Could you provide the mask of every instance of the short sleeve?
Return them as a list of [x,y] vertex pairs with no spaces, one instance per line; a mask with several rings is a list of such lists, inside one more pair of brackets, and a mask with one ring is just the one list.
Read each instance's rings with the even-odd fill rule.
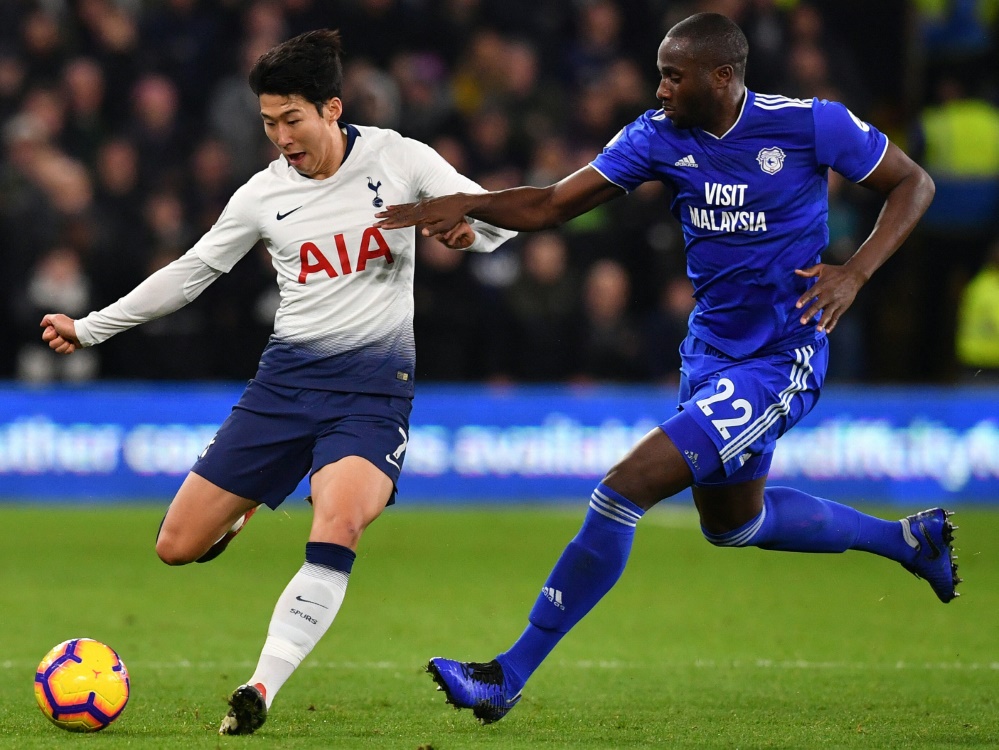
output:
[[888,145],[887,137],[870,124],[859,119],[845,106],[836,102],[815,100],[812,108],[815,130],[816,156],[818,163],[830,167],[853,182],[860,182],[870,175],[878,165],[886,152]]
[[591,162],[591,166],[608,180],[626,191],[630,192],[645,182],[655,179],[650,159],[651,148],[650,141],[654,134],[654,125],[650,118],[655,113],[651,110],[621,130],[605,147],[601,153]]
[[251,183],[247,183],[235,192],[215,224],[205,233],[192,249],[205,264],[216,270],[228,273],[242,257],[246,255],[260,238],[260,232],[254,207],[256,202],[253,197]]

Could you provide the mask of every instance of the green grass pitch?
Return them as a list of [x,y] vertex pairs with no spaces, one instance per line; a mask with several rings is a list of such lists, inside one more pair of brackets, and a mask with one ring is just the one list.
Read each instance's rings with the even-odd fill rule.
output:
[[[632,559],[620,583],[562,643],[529,683],[521,704],[500,723],[482,728],[468,712],[451,710],[421,668],[431,655],[486,661],[517,637],[545,577],[582,518],[583,504],[567,509],[390,510],[370,528],[363,540],[344,607],[332,629],[278,697],[266,725],[253,737],[219,737],[215,734],[228,692],[252,672],[276,597],[301,563],[310,517],[306,507],[259,514],[224,556],[209,564],[170,569],[156,560],[152,544],[162,507],[0,507],[0,748],[236,748],[627,748],[985,748],[999,745],[999,513],[967,509],[956,515],[963,597],[945,607],[925,585],[889,561],[862,554],[810,555],[717,549],[704,542],[689,510],[654,509],[640,525]],[[34,704],[33,668],[52,645],[77,635],[98,638],[118,650],[132,674],[131,702],[119,722],[96,736],[66,734],[48,723]]]

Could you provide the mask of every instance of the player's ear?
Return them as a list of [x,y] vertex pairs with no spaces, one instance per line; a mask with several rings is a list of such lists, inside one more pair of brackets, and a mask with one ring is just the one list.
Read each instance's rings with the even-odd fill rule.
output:
[[735,76],[733,66],[729,64],[726,64],[716,67],[712,73],[712,77],[716,87],[721,88],[727,87],[731,83]]
[[339,120],[342,114],[342,101],[337,97],[333,97],[326,102],[324,107],[325,113],[325,118],[329,124]]

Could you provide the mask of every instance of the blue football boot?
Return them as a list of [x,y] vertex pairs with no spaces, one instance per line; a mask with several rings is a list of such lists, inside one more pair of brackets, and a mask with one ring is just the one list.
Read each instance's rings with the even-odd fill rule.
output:
[[496,660],[486,663],[465,663],[434,656],[428,664],[426,670],[438,685],[438,690],[445,692],[447,701],[457,709],[468,708],[472,710],[474,716],[483,724],[490,724],[504,717],[519,701],[521,697],[520,692],[508,699],[504,686],[504,678],[501,666]]
[[934,508],[900,519],[905,540],[915,552],[915,556],[911,562],[902,564],[904,568],[930,584],[934,592],[942,602],[946,603],[959,596],[955,586],[964,580],[957,576],[958,567],[952,548],[953,532],[959,528],[948,520],[953,513],[940,508]]

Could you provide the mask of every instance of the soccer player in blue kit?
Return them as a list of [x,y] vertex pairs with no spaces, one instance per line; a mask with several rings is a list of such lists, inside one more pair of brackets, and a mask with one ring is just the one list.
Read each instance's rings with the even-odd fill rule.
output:
[[[670,30],[658,49],[660,110],[647,112],[622,130],[590,165],[547,188],[524,187],[476,195],[459,194],[390,208],[379,214],[387,228],[421,224],[424,234],[438,234],[471,217],[505,228],[529,231],[555,226],[654,179],[673,188],[672,212],[682,225],[696,304],[683,345],[678,413],[643,438],[594,489],[582,528],[560,556],[533,608],[525,631],[511,648],[487,664],[433,658],[427,668],[454,707],[470,709],[483,724],[499,720],[518,702],[524,684],[559,641],[610,590],[624,570],[638,521],[658,501],[691,486],[703,533],[712,545],[801,552],[866,551],[894,560],[928,582],[942,603],[957,597],[950,514],[939,507],[891,522],[791,488],[765,486],[776,440],[811,410],[818,398],[828,364],[827,338],[864,284],[907,237],[933,198],[934,186],[929,176],[881,133],[838,103],[758,94],[743,85],[749,45],[739,27],[722,15],[703,13],[686,18]],[[827,243],[827,172],[830,168],[886,197],[874,229],[848,262],[840,266],[819,262]]]

